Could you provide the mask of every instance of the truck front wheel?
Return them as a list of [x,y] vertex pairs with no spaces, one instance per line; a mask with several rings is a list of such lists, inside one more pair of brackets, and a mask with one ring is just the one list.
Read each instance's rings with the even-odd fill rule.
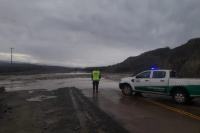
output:
[[133,92],[131,86],[127,84],[126,84],[122,86],[122,92],[123,94],[128,96],[132,95]]
[[179,104],[183,104],[188,102],[189,98],[188,94],[181,90],[176,90],[178,91],[173,92],[172,97],[175,102]]

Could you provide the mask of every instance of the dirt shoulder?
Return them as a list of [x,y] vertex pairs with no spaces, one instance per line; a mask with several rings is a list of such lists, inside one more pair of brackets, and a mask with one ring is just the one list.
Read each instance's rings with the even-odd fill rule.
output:
[[70,132],[77,133],[81,132],[89,133],[93,133],[97,132],[102,133],[124,133],[129,132],[120,125],[113,120],[96,106],[88,99],[76,88],[61,88],[56,90],[50,91],[41,90],[25,91],[19,91],[0,94],[0,126],[1,132],[10,133],[20,132],[21,133],[57,133]]

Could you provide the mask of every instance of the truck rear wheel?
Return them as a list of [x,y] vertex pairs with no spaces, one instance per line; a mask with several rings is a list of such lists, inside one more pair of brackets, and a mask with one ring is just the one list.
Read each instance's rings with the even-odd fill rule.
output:
[[123,94],[128,96],[132,95],[133,92],[131,86],[127,84],[125,85],[123,85],[122,88],[122,92]]
[[172,95],[173,100],[177,103],[180,104],[184,104],[188,102],[189,98],[188,94],[182,90],[176,90],[178,91],[174,91]]

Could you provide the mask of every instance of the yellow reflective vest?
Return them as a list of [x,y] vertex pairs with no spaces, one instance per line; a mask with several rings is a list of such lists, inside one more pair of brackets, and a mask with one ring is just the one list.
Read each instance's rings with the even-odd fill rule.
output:
[[100,71],[93,71],[92,74],[92,78],[93,76],[92,80],[95,81],[100,81]]

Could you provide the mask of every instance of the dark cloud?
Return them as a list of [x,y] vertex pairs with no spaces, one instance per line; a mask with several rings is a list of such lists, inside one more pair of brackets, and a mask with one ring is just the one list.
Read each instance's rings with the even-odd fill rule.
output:
[[199,14],[200,10],[199,6],[200,2],[197,0],[140,0],[135,1],[129,0],[103,0],[99,1],[91,0],[56,0],[58,1],[52,0],[17,0],[19,1],[11,0],[0,0],[0,39],[1,47],[0,52],[1,59],[5,59],[10,47],[15,47],[15,60],[28,60],[34,62],[56,65],[81,66],[82,67],[87,66],[108,65],[120,62],[130,56],[135,56],[143,52],[154,49],[168,46],[173,48],[180,45],[192,38],[199,37],[200,21]]

